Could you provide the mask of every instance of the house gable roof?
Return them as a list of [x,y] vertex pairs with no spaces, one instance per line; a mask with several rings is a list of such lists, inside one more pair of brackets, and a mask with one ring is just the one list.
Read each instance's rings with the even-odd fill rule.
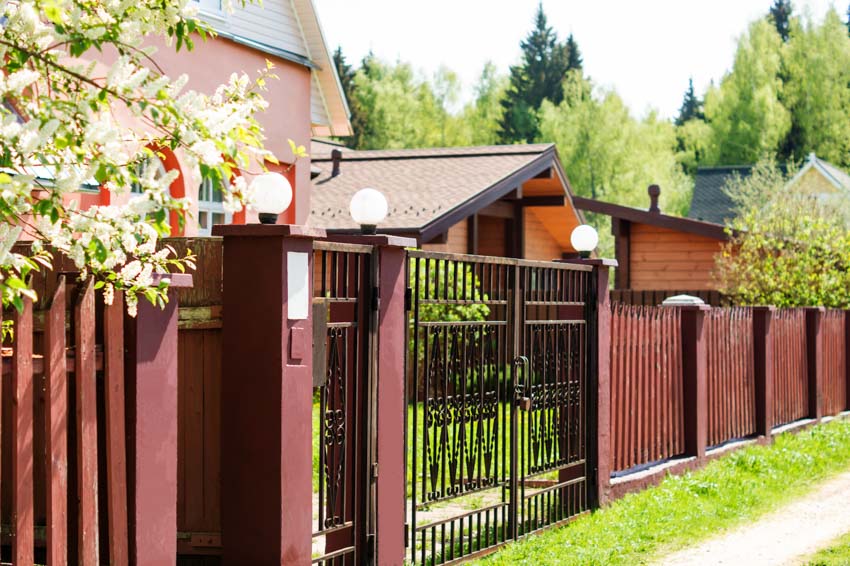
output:
[[[332,158],[327,155],[314,155],[312,163],[323,171],[313,182],[312,201],[308,224],[337,232],[356,231],[358,227],[349,216],[348,207],[351,198],[356,191],[365,187],[374,187],[386,195],[389,205],[389,213],[380,230],[390,233],[417,234],[420,242],[427,242],[453,225],[508,195],[524,184],[528,184],[528,198],[549,197],[562,198],[564,210],[558,225],[547,226],[559,242],[569,248],[569,235],[565,226],[581,221],[572,204],[570,188],[553,144],[369,151],[349,151],[342,153],[339,176],[332,176]],[[530,181],[539,176],[549,177],[532,187]]]

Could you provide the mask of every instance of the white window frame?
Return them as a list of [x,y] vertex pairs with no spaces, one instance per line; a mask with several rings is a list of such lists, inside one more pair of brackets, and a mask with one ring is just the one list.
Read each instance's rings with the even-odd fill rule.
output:
[[[214,197],[215,191],[212,181],[209,179],[204,179],[199,187],[198,196],[198,209],[197,224],[199,236],[212,236],[213,218],[215,214],[222,214],[224,220],[223,224],[230,224],[232,221],[232,214],[224,210],[223,202],[216,201]],[[206,226],[203,225],[206,218]]]
[[211,16],[218,19],[224,19],[225,16],[222,5],[222,0],[191,0],[198,5],[200,14]]

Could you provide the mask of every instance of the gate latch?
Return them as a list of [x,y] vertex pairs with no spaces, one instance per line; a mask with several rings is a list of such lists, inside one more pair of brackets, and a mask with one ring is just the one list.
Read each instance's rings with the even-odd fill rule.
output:
[[526,412],[531,410],[532,406],[532,399],[527,396],[526,387],[524,381],[526,369],[529,362],[528,357],[520,355],[514,359],[514,364],[517,368],[517,382],[515,390],[516,404],[519,409]]

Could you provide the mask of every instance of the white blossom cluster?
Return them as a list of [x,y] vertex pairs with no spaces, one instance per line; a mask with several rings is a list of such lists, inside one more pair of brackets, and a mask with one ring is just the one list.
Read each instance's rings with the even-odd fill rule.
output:
[[[270,73],[271,64],[253,80],[245,74],[235,74],[210,96],[187,89],[187,76],[172,78],[161,73],[143,39],[163,35],[176,50],[191,48],[193,42],[210,34],[194,17],[197,3],[185,0],[0,0],[0,56],[4,61],[4,72],[0,74],[0,291],[5,304],[19,304],[20,296],[34,296],[26,278],[33,270],[50,263],[46,248],[61,252],[71,258],[84,275],[93,275],[109,300],[117,289],[126,291],[129,311],[134,312],[138,294],[158,304],[167,300],[168,279],[153,276],[193,266],[191,254],[181,258],[158,240],[169,233],[172,212],[183,218],[190,203],[173,197],[169,190],[177,171],[157,176],[142,165],[162,148],[181,153],[183,163],[223,191],[225,208],[232,213],[242,209],[250,197],[248,186],[238,172],[252,169],[273,158],[262,146],[263,132],[253,116],[267,106],[259,92]],[[114,194],[127,194],[133,186],[143,190],[126,204],[79,209],[72,193],[94,182]],[[10,251],[22,228],[35,239],[32,256],[24,256]],[[118,52],[114,62],[107,65],[100,54],[106,47]],[[126,124],[128,110],[134,124]]]

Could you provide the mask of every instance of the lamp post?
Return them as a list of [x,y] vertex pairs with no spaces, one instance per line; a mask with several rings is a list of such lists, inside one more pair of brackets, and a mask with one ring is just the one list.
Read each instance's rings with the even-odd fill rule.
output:
[[291,205],[293,191],[290,183],[281,173],[267,172],[254,178],[251,183],[251,189],[253,193],[252,206],[258,213],[260,224],[276,224],[279,216],[283,212]]
[[570,240],[573,247],[579,253],[581,258],[589,258],[591,253],[597,247],[599,239],[597,231],[591,225],[580,225],[571,232]]
[[350,213],[353,220],[360,226],[362,235],[374,235],[377,231],[377,225],[386,218],[388,211],[388,203],[382,192],[372,188],[365,188],[358,191],[352,198],[350,204]]

